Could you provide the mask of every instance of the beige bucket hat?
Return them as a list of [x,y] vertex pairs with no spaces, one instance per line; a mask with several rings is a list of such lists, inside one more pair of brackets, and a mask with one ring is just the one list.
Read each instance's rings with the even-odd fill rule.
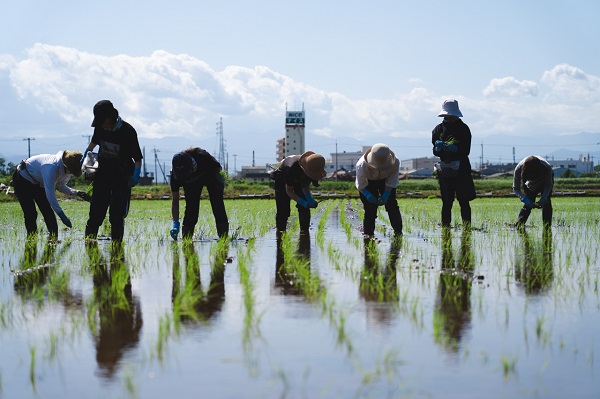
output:
[[326,175],[325,166],[325,160],[323,156],[312,151],[307,151],[301,155],[299,160],[299,164],[302,169],[307,176],[312,180],[317,181],[321,179]]
[[77,177],[82,174],[81,164],[81,160],[84,155],[79,151],[74,151],[64,150],[62,157],[62,161],[65,166],[70,174]]
[[365,159],[368,164],[372,167],[378,170],[386,170],[392,167],[396,163],[396,159],[395,155],[386,144],[381,143],[377,143],[365,152]]

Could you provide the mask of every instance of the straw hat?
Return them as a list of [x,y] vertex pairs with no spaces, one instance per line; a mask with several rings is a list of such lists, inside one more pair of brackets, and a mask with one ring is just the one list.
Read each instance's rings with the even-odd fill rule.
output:
[[62,157],[62,161],[64,165],[67,169],[69,173],[77,177],[82,174],[81,165],[81,161],[83,154],[79,151],[74,151],[64,150]]
[[385,170],[390,168],[396,163],[396,159],[395,155],[386,144],[381,143],[377,143],[365,152],[365,159],[368,164],[372,167],[378,170]]
[[440,117],[450,116],[463,117],[463,116],[459,108],[458,101],[454,99],[449,99],[445,101],[444,102],[442,106],[442,111],[437,115]]
[[312,151],[307,151],[300,156],[299,163],[300,166],[306,175],[312,180],[317,181],[321,179],[326,175],[325,166],[325,160],[323,156]]

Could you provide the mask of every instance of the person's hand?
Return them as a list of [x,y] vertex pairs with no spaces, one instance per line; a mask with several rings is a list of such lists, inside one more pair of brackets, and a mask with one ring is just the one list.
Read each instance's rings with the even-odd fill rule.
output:
[[458,149],[456,145],[450,144],[445,144],[444,147],[445,150],[449,152],[457,152]]
[[535,207],[538,208],[542,208],[547,204],[548,200],[546,197],[542,197],[535,203]]
[[377,200],[378,205],[385,205],[392,191],[386,190],[378,200],[378,202]]
[[312,193],[307,193],[305,196],[307,201],[310,208],[317,208],[318,204],[314,199],[311,194]]
[[443,149],[444,145],[443,141],[440,140],[436,140],[434,146],[434,150],[437,152],[441,152]]
[[85,192],[80,190],[77,190],[76,193],[77,196],[87,202],[91,202],[91,196]]
[[521,199],[521,200],[526,208],[533,208],[534,204],[534,202],[532,200],[525,196],[524,195]]
[[132,187],[134,187],[138,182],[141,170],[139,167],[136,167],[131,178],[129,186]]
[[65,215],[64,211],[61,211],[57,213],[57,214],[61,220],[68,228],[72,228],[72,226],[71,222],[67,216]]
[[90,149],[86,148],[80,161],[80,163],[82,166],[84,162],[87,154],[90,151],[88,150]]
[[367,201],[372,204],[377,204],[377,199],[372,193],[365,189],[363,191],[362,189],[362,194],[366,197]]
[[172,229],[170,230],[170,234],[173,239],[176,240],[177,240],[180,229],[180,222],[178,221],[173,221]]
[[307,201],[303,198],[299,198],[297,202],[299,205],[303,206],[303,207],[308,209],[309,207],[308,201]]

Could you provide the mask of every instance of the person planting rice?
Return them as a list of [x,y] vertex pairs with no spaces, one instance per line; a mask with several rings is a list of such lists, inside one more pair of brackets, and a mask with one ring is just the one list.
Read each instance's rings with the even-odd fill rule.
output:
[[[525,224],[533,208],[542,208],[542,220],[545,228],[551,226],[553,211],[551,201],[551,195],[554,183],[554,176],[552,166],[543,158],[539,156],[528,156],[519,162],[514,170],[513,185],[513,190],[515,194],[523,202],[523,206],[518,216],[517,227],[523,227]],[[537,194],[541,195],[537,202],[535,202]]]
[[186,204],[182,229],[182,235],[184,239],[191,239],[199,216],[200,196],[205,185],[207,187],[211,206],[216,225],[218,236],[223,237],[227,236],[229,231],[229,223],[224,204],[224,179],[221,173],[222,168],[220,164],[213,156],[203,149],[195,147],[178,153],[173,156],[170,183],[172,195],[172,204],[171,208],[173,223],[170,233],[172,238],[176,240],[180,231],[179,212],[179,188],[183,186]]
[[296,201],[296,205],[298,212],[301,232],[308,232],[310,224],[310,208],[317,208],[317,203],[313,198],[310,189],[311,182],[316,187],[318,187],[318,181],[326,175],[325,166],[325,160],[323,156],[312,151],[308,151],[300,155],[291,155],[285,158],[277,169],[271,174],[275,182],[275,195],[277,212],[276,215],[276,227],[278,232],[284,232],[287,228],[287,222],[290,215],[290,199]]
[[42,154],[28,158],[20,163],[13,174],[12,181],[16,196],[23,211],[27,235],[31,235],[37,232],[37,217],[36,204],[42,214],[50,236],[56,237],[58,233],[58,226],[55,213],[68,228],[72,228],[72,223],[63,211],[56,198],[56,190],[71,196],[77,196],[89,202],[89,197],[85,192],[69,188],[67,184],[71,176],[81,176],[80,162],[82,158],[82,152],[65,150],[54,154]]
[[84,156],[99,145],[98,160],[98,167],[94,175],[94,188],[91,200],[90,210],[85,232],[85,237],[89,239],[96,239],[99,230],[110,206],[111,240],[116,241],[122,241],[124,233],[124,225],[129,206],[131,188],[137,184],[141,168],[142,154],[135,129],[121,118],[111,102],[107,100],[101,100],[95,104],[93,109],[94,117],[92,124],[94,131],[91,141],[85,151]]
[[363,232],[366,237],[370,237],[374,235],[378,206],[384,206],[389,216],[390,222],[396,236],[402,235],[402,220],[396,197],[396,189],[399,179],[399,160],[386,144],[378,143],[369,148],[360,158],[356,164],[356,177],[355,184],[360,194],[360,198],[364,207]]
[[471,221],[471,208],[469,202],[477,197],[471,172],[471,165],[468,157],[470,152],[471,142],[471,133],[469,127],[459,118],[463,116],[459,108],[457,100],[449,99],[442,104],[442,111],[437,115],[445,119],[432,130],[433,155],[440,157],[440,162],[435,165],[442,199],[442,208],[441,215],[443,227],[449,227],[452,219],[451,214],[454,198],[458,200],[461,210],[461,215],[463,226],[470,227]]

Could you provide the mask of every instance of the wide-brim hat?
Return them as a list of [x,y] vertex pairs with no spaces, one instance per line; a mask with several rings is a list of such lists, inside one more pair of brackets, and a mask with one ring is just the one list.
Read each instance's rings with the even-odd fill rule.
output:
[[93,127],[101,126],[105,119],[109,117],[116,119],[118,115],[118,111],[114,107],[111,101],[107,100],[99,100],[93,108],[94,117],[93,121],[91,125]]
[[83,154],[79,151],[74,151],[64,150],[62,157],[62,161],[64,165],[67,169],[70,174],[77,177],[82,174],[81,165],[81,161]]
[[317,181],[321,179],[326,175],[325,166],[325,160],[323,156],[312,151],[307,151],[301,155],[299,160],[299,164],[302,169],[307,176],[312,180]]
[[378,170],[386,170],[392,167],[396,163],[396,159],[395,155],[386,144],[381,143],[377,143],[370,148],[366,151],[364,156],[367,163],[372,167]]
[[442,109],[438,115],[440,117],[450,116],[463,117],[463,115],[460,110],[459,108],[458,101],[454,99],[449,99],[443,102]]

